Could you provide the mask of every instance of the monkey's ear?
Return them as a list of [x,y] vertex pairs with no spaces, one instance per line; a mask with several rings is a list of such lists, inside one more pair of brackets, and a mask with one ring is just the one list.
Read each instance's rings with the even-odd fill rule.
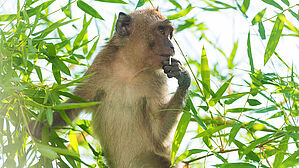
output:
[[122,12],[120,12],[118,18],[117,22],[116,23],[116,32],[121,36],[127,36],[131,34],[132,29],[131,26],[132,28],[132,23],[131,23],[132,21],[131,16],[126,14]]

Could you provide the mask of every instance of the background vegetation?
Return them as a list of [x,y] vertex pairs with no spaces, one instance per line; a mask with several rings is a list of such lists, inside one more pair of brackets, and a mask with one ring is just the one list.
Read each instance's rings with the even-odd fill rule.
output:
[[[299,17],[298,2],[289,0],[263,0],[259,1],[241,0],[222,0],[182,1],[170,0],[166,1],[128,0],[68,0],[56,2],[55,0],[28,0],[22,1],[16,0],[14,13],[1,13],[0,18],[0,167],[106,167],[104,156],[97,142],[93,139],[89,115],[82,115],[72,124],[62,110],[92,105],[71,94],[71,90],[82,81],[82,75],[89,65],[101,45],[111,37],[117,13],[111,4],[116,5],[123,11],[130,11],[147,7],[159,6],[165,16],[174,22],[177,31],[175,38],[177,55],[181,55],[193,76],[193,83],[186,106],[175,133],[171,155],[173,164],[182,161],[188,167],[268,167],[297,167],[299,162],[298,123],[299,103],[298,75],[296,58],[290,58],[285,56],[298,57]],[[217,14],[231,18],[238,17],[236,25],[242,26],[246,23],[247,33],[239,32],[237,28],[232,32],[236,38],[224,37],[227,43],[219,42],[218,35],[208,23],[204,16]],[[41,141],[31,136],[27,123],[34,119],[45,123]],[[69,126],[60,128],[52,127],[54,109],[60,112]],[[68,98],[83,101],[76,104],[60,104]],[[110,11],[109,16],[98,10],[91,4],[99,4],[99,9],[105,8]],[[0,7],[5,8],[8,1],[0,1]],[[220,19],[218,26],[225,28]],[[263,10],[254,11],[257,6]],[[200,45],[191,47],[190,43]],[[55,130],[49,134],[48,129]]]

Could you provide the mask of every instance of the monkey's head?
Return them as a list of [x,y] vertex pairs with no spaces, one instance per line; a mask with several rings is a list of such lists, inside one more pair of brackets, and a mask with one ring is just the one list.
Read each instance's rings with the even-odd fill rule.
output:
[[169,57],[174,55],[175,53],[173,45],[170,40],[172,38],[174,29],[171,23],[166,17],[162,16],[158,9],[145,9],[147,10],[137,11],[127,14],[120,12],[116,24],[116,31],[115,35],[118,43],[120,47],[126,48],[128,52],[130,52],[138,58],[131,58],[137,60],[144,65],[156,67],[161,68],[161,61],[165,60]]

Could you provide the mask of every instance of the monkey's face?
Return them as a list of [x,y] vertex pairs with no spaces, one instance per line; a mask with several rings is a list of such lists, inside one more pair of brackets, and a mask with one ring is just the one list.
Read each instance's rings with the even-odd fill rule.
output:
[[170,41],[173,35],[173,28],[169,21],[170,20],[165,19],[167,20],[159,21],[150,25],[149,24],[149,29],[148,48],[149,58],[153,66],[157,66],[161,67],[161,63],[162,61],[167,59],[175,54],[175,51],[173,45]]

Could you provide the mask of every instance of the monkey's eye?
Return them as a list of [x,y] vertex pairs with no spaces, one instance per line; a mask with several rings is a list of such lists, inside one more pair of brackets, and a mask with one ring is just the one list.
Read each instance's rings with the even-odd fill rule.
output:
[[159,32],[161,32],[164,36],[166,33],[165,27],[161,26],[158,26],[158,28]]

